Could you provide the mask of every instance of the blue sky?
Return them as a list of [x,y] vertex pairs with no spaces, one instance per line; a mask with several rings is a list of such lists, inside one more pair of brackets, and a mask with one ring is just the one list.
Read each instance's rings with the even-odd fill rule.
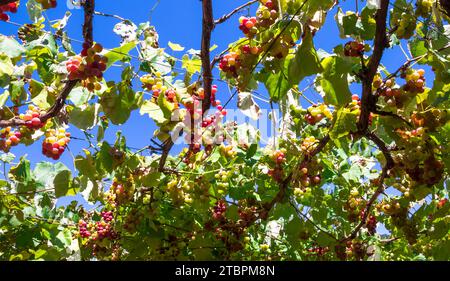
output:
[[[155,26],[159,34],[161,47],[166,47],[169,41],[180,44],[187,49],[200,49],[201,31],[201,0],[161,0],[157,6],[157,0],[136,0],[132,1],[116,0],[96,0],[96,11],[111,14],[119,15],[124,18],[132,20],[135,24],[150,21],[151,25]],[[106,140],[113,142],[115,138],[115,133],[119,128],[127,138],[128,147],[141,148],[148,145],[153,132],[156,128],[148,116],[140,116],[138,111],[134,111],[126,124],[120,127],[114,126],[109,128],[106,134]],[[349,39],[341,39],[334,18],[337,10],[336,8],[329,12],[326,24],[316,35],[314,39],[316,47],[331,53],[336,45],[345,43]],[[219,45],[215,52],[220,52],[232,42],[243,36],[238,27],[238,17],[249,13],[245,10],[233,17],[227,22],[217,26],[213,33],[212,44]],[[106,48],[113,48],[119,46],[120,38],[112,30],[118,20],[110,17],[96,16],[94,23],[94,40],[101,43]],[[12,148],[11,152],[19,156],[27,153],[33,166],[40,161],[54,161],[41,155],[41,140],[28,147],[22,145]],[[82,40],[81,27],[83,20],[83,11],[79,9],[71,9],[72,15],[67,28],[69,37],[78,40]],[[396,70],[406,59],[399,47],[387,51],[382,62],[389,70]],[[229,1],[224,0],[214,0],[214,17],[217,18],[229,12],[239,5],[248,1],[244,0]],[[61,19],[68,9],[64,1],[59,0],[57,8],[46,11],[46,17],[51,20]],[[18,12],[10,17],[12,22],[21,24],[30,23],[23,0],[23,3]],[[87,146],[87,142],[73,139],[68,147],[74,155],[82,154],[81,149]],[[7,35],[17,35],[17,26],[10,23],[0,22],[0,33]],[[229,92],[224,83],[218,81],[219,91],[218,98],[224,101],[229,98]],[[71,153],[65,152],[60,160],[70,168],[74,168]],[[119,80],[120,68],[113,69],[105,76],[109,80]],[[344,11],[355,9],[355,1],[345,1],[341,6]],[[72,126],[69,130],[75,137],[84,138],[83,133]],[[319,101],[319,95],[311,90],[306,93],[308,97],[314,101]],[[360,94],[360,85],[352,85],[351,90],[356,94]],[[81,49],[81,43],[73,42],[73,47],[77,52]],[[180,57],[183,53],[174,53],[168,48],[167,53]],[[268,108],[269,105],[258,101],[261,108]],[[306,79],[299,87],[309,84],[311,80]],[[137,91],[141,85],[137,80],[134,86]],[[250,10],[250,15],[254,14],[256,4]],[[263,89],[259,92],[267,98],[267,93]],[[180,147],[173,148],[173,153],[179,152]],[[138,61],[134,59],[132,64],[137,65]],[[303,107],[309,104],[302,100]],[[236,101],[231,103],[231,107],[235,107]],[[150,13],[153,6],[157,7]],[[218,78],[216,69],[215,74]]]

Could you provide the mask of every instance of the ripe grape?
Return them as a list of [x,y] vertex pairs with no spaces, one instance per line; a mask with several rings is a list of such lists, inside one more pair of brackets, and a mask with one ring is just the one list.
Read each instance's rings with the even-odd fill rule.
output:
[[69,73],[68,77],[70,81],[71,80],[81,80],[82,86],[92,92],[101,89],[101,84],[99,83],[103,77],[103,72],[106,70],[107,66],[106,64],[108,60],[107,57],[100,55],[100,52],[104,49],[101,45],[97,43],[93,45],[85,43],[83,45],[83,49],[80,56],[75,56],[70,59],[66,62],[66,68]]
[[354,57],[358,57],[364,54],[365,49],[365,45],[364,44],[357,41],[350,41],[346,43],[344,47],[344,55],[347,56]]
[[13,2],[4,5],[0,5],[0,20],[5,21],[9,21],[10,18],[8,14],[6,14],[6,12],[15,13],[17,12],[18,4],[18,2]]
[[326,117],[326,118],[331,119],[332,119],[332,114],[330,110],[327,105],[323,104],[319,104],[321,105],[313,105],[307,109],[307,113],[305,116],[305,120],[311,125],[313,125],[319,122]]
[[36,0],[37,3],[41,4],[42,8],[45,9],[55,8],[57,5],[57,1],[55,0]]
[[45,133],[45,139],[42,145],[42,153],[46,156],[55,160],[58,160],[64,151],[70,141],[70,133],[66,132],[65,128],[61,128],[57,129],[48,129]]

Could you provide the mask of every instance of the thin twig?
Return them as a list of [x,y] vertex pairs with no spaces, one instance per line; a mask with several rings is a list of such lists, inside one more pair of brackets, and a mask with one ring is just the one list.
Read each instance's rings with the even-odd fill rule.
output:
[[238,7],[229,13],[214,21],[214,23],[215,25],[220,24],[224,22],[230,18],[235,14],[241,10],[259,1],[260,0],[252,0]]

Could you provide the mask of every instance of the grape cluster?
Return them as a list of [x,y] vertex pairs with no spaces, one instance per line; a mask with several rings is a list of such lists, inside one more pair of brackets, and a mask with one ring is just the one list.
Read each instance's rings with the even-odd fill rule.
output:
[[227,158],[233,158],[237,155],[237,151],[235,150],[233,145],[226,145],[223,143],[221,143],[219,147],[221,155]]
[[239,20],[239,28],[247,37],[252,38],[256,35],[258,31],[257,24],[257,18],[255,17],[240,17]]
[[428,18],[432,12],[432,7],[435,1],[433,0],[417,0],[416,5],[416,14],[417,16],[421,16],[425,18]]
[[163,78],[162,80],[162,75],[160,72],[156,72],[154,75],[150,74],[143,75],[140,79],[143,88],[149,91],[153,91],[154,92],[154,96],[158,97],[160,92],[164,90],[164,92],[168,88],[162,84],[164,84]]
[[319,122],[326,117],[327,118],[332,119],[332,114],[328,106],[324,104],[319,104],[321,105],[313,105],[307,109],[307,114],[305,115],[305,119],[310,125],[314,125]]
[[271,26],[275,22],[279,15],[278,10],[278,2],[275,0],[260,0],[261,4],[258,8],[256,12],[256,14],[258,26],[266,28]]
[[316,186],[320,184],[321,182],[321,177],[322,167],[317,159],[313,159],[308,163],[309,164],[299,168],[300,181],[301,185],[303,188],[307,188],[311,186]]
[[0,149],[5,152],[9,152],[10,148],[14,146],[18,145],[21,139],[22,135],[19,131],[12,130],[12,128],[11,127],[7,127],[0,130]]
[[12,13],[16,13],[17,11],[18,6],[18,2],[13,2],[8,4],[2,5],[0,5],[0,20],[3,21],[9,21],[10,18],[8,14],[5,13],[9,12]]
[[347,242],[346,245],[345,255],[347,260],[348,259],[363,260],[367,253],[367,250],[365,244],[360,241],[356,239]]
[[348,218],[350,222],[354,222],[358,221],[358,217],[359,219],[362,212],[363,212],[366,205],[366,201],[361,197],[357,189],[353,188],[350,192],[350,195],[346,202],[344,206],[344,210],[348,212]]
[[89,222],[89,223],[82,219],[78,223],[78,232],[80,237],[90,240],[91,243],[96,241],[100,242],[106,238],[113,240],[117,238],[117,234],[114,230],[112,224],[113,219],[112,214],[105,215],[110,212],[102,212],[100,221],[93,221]]
[[329,248],[327,247],[317,246],[315,245],[313,246],[307,250],[309,255],[315,255],[319,257],[321,257],[327,253],[328,251],[329,253]]
[[134,193],[135,189],[134,182],[132,177],[128,177],[128,178],[121,180],[114,178],[111,186],[109,190],[105,193],[106,199],[111,206],[114,207],[124,204],[132,200]]
[[128,214],[126,218],[126,220],[123,227],[126,230],[130,233],[134,233],[136,230],[137,226],[141,223],[143,216],[137,209],[132,209]]
[[313,151],[316,147],[318,144],[318,140],[313,136],[309,136],[311,137],[306,137],[302,142],[301,146],[301,150],[305,153],[309,153]]
[[249,44],[242,45],[233,49],[222,57],[219,63],[219,67],[221,71],[225,74],[227,78],[235,78],[240,86],[244,86],[248,81],[248,77],[251,73],[252,69],[257,61],[259,55],[261,51],[261,47],[256,44],[254,41]]
[[312,189],[311,187],[320,185],[322,180],[321,175],[322,167],[317,159],[312,159],[308,165],[303,166],[299,169],[298,173],[299,177],[298,182],[299,182],[298,187],[295,187],[293,191],[294,196],[300,200],[312,196]]
[[221,221],[225,219],[225,213],[227,209],[227,207],[224,201],[222,200],[218,200],[220,201],[217,201],[215,206],[213,207],[212,216],[214,220]]
[[406,79],[406,85],[404,85],[403,89],[408,92],[415,94],[416,93],[423,93],[425,90],[425,76],[424,78],[425,71],[422,69],[415,70],[411,69],[407,69],[407,70],[402,72],[401,75],[402,78]]
[[389,98],[398,97],[402,94],[402,90],[398,87],[396,87],[395,80],[393,79],[387,79],[383,84],[383,82],[380,75],[376,75],[374,78],[373,84],[372,85],[375,90],[378,90],[379,95],[385,97]]
[[384,82],[378,73],[374,78],[372,85],[374,91],[382,97],[384,97],[384,101],[386,102],[387,106],[401,108],[403,105],[405,99],[404,90],[398,86],[393,78],[388,79]]
[[346,56],[355,57],[359,57],[363,55],[365,50],[365,46],[363,43],[356,41],[348,41],[344,46],[344,55]]
[[41,4],[42,8],[45,9],[55,8],[57,5],[57,1],[55,0],[36,0],[37,3]]
[[411,4],[406,7],[407,10],[403,9],[402,8],[402,12],[398,12],[394,11],[391,15],[391,19],[390,22],[392,27],[397,27],[395,33],[398,39],[409,39],[414,33],[416,26],[416,18],[414,15],[414,9]]
[[29,105],[28,110],[24,113],[26,114],[21,114],[20,113],[19,118],[25,121],[25,126],[30,129],[36,130],[42,128],[45,124],[45,123],[41,121],[40,117],[46,113],[46,112],[39,109],[39,108],[32,105]]
[[[377,218],[373,215],[369,214],[367,218],[366,217],[365,225],[370,235],[374,235],[376,232],[377,222]],[[361,220],[363,220],[365,212],[365,210],[361,211]]]
[[42,144],[42,152],[45,156],[53,159],[57,161],[65,150],[67,146],[70,141],[70,133],[63,128],[59,128],[58,130],[52,129],[48,129],[45,133],[45,138]]
[[100,55],[103,49],[101,45],[97,43],[93,45],[88,43],[83,43],[83,49],[80,56],[75,56],[66,62],[66,68],[69,73],[68,80],[81,80],[82,86],[87,88],[89,91],[100,90],[102,85],[98,82],[103,78],[103,73],[107,68],[106,64],[108,60],[107,57]]
[[239,17],[239,28],[248,38],[252,38],[258,33],[259,29],[268,27],[272,25],[276,20],[278,16],[277,6],[277,2],[273,0],[261,0],[261,4],[258,8],[256,13],[256,17]]
[[404,211],[404,208],[402,208],[398,200],[393,199],[389,201],[383,201],[376,206],[378,210],[379,211],[391,216],[397,214],[398,214]]
[[447,198],[444,198],[440,199],[437,203],[436,207],[438,208],[436,209],[440,209],[442,208],[447,204],[449,200]]
[[270,157],[272,161],[273,163],[274,161],[274,167],[268,171],[268,175],[272,177],[275,181],[281,183],[283,180],[284,175],[283,170],[283,164],[286,160],[286,151],[285,149],[282,149],[278,150],[272,151]]
[[78,228],[80,237],[83,238],[89,238],[91,236],[91,232],[87,229],[93,226],[91,225],[88,226],[87,222],[81,219],[80,219],[78,223]]
[[219,68],[228,75],[233,77],[237,77],[238,75],[238,71],[241,65],[240,52],[230,52],[222,57],[220,62],[219,64]]
[[[242,223],[240,224],[245,225],[250,221],[252,221],[257,213],[257,207],[255,206],[240,206],[238,209],[238,213],[239,219],[238,223]],[[249,202],[244,202],[248,205]]]
[[422,127],[430,131],[434,131],[438,128],[445,125],[450,119],[450,115],[446,109],[437,109],[436,108],[423,112],[413,112],[411,116],[411,121],[417,128],[416,130]]
[[193,200],[190,194],[192,191],[194,187],[192,182],[183,181],[183,183],[179,182],[182,181],[178,179],[174,179],[170,181],[169,181],[167,185],[167,190],[170,197],[171,198],[174,205],[182,205],[186,203],[189,204],[193,202]]
[[[393,155],[393,159],[396,165],[396,168],[394,172],[401,173],[405,171],[414,182],[418,184],[424,184],[431,186],[439,182],[442,178],[444,170],[444,165],[442,161],[435,158],[433,145],[426,146],[426,143],[421,142],[421,135],[415,136],[420,140],[416,140],[411,138],[409,143],[404,146],[402,150],[396,151]],[[410,188],[404,188],[403,192],[407,198],[410,193]],[[418,131],[419,128],[412,131]]]
[[[276,58],[284,58],[288,54],[290,47],[295,45],[293,37],[295,27],[290,26],[286,32],[275,41],[271,41],[275,35],[271,36],[265,36],[268,38],[258,38],[262,36],[255,37],[274,24],[278,17],[278,5],[277,1],[271,0],[261,0],[260,5],[256,13],[256,17],[239,17],[239,28],[248,38],[252,39],[249,44],[244,45],[239,44],[230,50],[230,52],[222,57],[219,63],[220,70],[224,73],[228,79],[235,78],[239,89],[244,89],[250,80],[250,75],[254,67],[258,60],[259,54],[264,50],[269,51],[270,55]],[[267,50],[267,42],[273,42]]]
[[[361,112],[361,101],[358,95],[354,94],[353,96],[352,94],[352,102],[348,104],[348,108],[353,112],[354,112],[358,115],[357,118],[357,122],[359,121],[359,117]],[[372,124],[373,116],[372,112],[371,114],[370,112],[368,123],[370,125]]]
[[215,178],[218,180],[217,187],[217,193],[221,195],[226,194],[229,186],[229,182],[234,173],[232,170],[228,171],[222,170],[218,172],[220,173],[215,174]]
[[435,159],[432,155],[423,162],[423,165],[418,165],[411,169],[407,169],[406,171],[411,178],[413,180],[420,184],[425,184],[431,186],[435,184],[440,182],[442,178],[444,170],[444,165],[442,161]]
[[156,72],[153,76],[153,74],[147,74],[141,77],[140,79],[142,83],[142,87],[147,90],[152,92],[152,96],[154,99],[158,98],[161,93],[164,94],[167,100],[172,103],[175,104],[175,108],[178,108],[178,104],[177,93],[175,89],[171,89],[164,85],[164,81],[160,72]]

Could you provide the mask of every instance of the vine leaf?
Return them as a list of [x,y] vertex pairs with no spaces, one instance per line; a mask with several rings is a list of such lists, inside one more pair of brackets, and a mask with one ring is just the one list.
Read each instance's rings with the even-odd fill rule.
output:
[[239,92],[238,95],[238,107],[243,113],[245,115],[253,119],[253,120],[257,120],[259,117],[261,113],[260,108],[257,103],[256,103],[252,97],[252,94],[249,92]]
[[308,29],[305,30],[305,35],[300,46],[297,50],[295,56],[292,60],[289,65],[288,72],[288,79],[295,85],[302,81],[305,77],[324,71],[320,63],[320,60],[313,43],[311,31]]
[[288,74],[289,62],[292,56],[288,56],[281,64],[281,70],[273,71],[267,75],[267,77],[264,83],[266,87],[273,102],[277,102],[284,97],[291,88],[293,84],[287,77]]
[[347,135],[348,133],[352,131],[356,131],[357,127],[356,128],[357,117],[358,115],[356,111],[350,111],[350,109],[346,108],[342,108],[337,111],[335,121],[333,126],[329,134],[331,139],[337,139]]
[[351,101],[351,93],[349,89],[348,77],[348,73],[351,72],[352,64],[348,62],[342,58],[338,56],[331,56],[326,58],[322,62],[322,66],[324,69],[324,71],[318,79],[322,91],[324,95],[325,102],[339,107],[343,106]]

